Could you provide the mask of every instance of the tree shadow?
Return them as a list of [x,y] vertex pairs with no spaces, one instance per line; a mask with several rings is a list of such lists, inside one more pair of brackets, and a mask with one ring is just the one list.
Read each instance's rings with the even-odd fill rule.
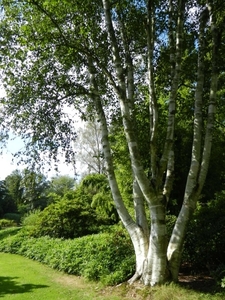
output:
[[4,295],[9,294],[19,294],[31,292],[36,289],[44,288],[48,287],[48,285],[30,284],[32,283],[22,284],[21,284],[15,281],[19,277],[8,277],[0,276],[0,297],[4,297]]
[[179,285],[185,288],[193,290],[197,292],[212,294],[215,294],[216,292],[220,292],[221,290],[216,283],[214,279],[209,276],[205,275],[183,275],[183,274],[179,276]]

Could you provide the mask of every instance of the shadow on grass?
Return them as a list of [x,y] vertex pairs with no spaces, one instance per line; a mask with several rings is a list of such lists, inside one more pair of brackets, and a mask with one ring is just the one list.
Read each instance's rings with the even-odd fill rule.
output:
[[197,276],[188,275],[190,276],[180,276],[179,285],[182,287],[198,292],[210,294],[216,294],[214,293],[224,292],[224,290],[217,285],[214,279],[210,277],[205,275],[206,276],[201,275]]
[[17,283],[15,279],[19,278],[17,277],[8,277],[0,276],[0,297],[4,297],[4,295],[9,294],[19,294],[31,292],[36,289],[44,288],[48,287],[47,285],[25,284],[21,284]]

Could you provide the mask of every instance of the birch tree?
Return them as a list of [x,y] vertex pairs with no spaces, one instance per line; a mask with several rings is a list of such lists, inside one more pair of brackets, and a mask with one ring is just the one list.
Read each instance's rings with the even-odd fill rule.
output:
[[[207,174],[213,138],[213,130],[215,115],[217,87],[219,75],[218,62],[221,52],[221,30],[224,6],[222,2],[215,5],[209,1],[196,2],[180,0],[156,1],[112,1],[108,0],[96,1],[44,1],[40,0],[10,1],[2,1],[4,8],[4,18],[1,23],[2,41],[1,51],[2,55],[3,79],[7,95],[2,101],[4,113],[11,117],[3,122],[30,140],[29,144],[37,155],[38,149],[51,149],[54,155],[60,146],[69,149],[71,130],[62,115],[64,105],[74,107],[82,115],[87,112],[97,115],[101,130],[101,140],[108,178],[115,205],[121,220],[132,240],[136,257],[136,272],[129,282],[139,279],[146,285],[161,284],[168,280],[177,281],[183,246],[188,223],[198,201]],[[182,86],[187,80],[189,70],[196,71],[188,81],[192,102],[190,110],[193,120],[193,146],[190,154],[191,160],[184,193],[183,204],[171,236],[167,236],[165,217],[168,202],[173,189],[175,158],[174,145],[176,129],[176,108]],[[133,180],[133,196],[135,219],[130,215],[125,205],[115,174],[113,159],[109,137],[110,122],[118,112],[122,122],[132,169],[130,176]],[[146,170],[140,153],[140,134],[137,130],[137,110],[141,102],[148,105],[149,149],[150,164]],[[209,76],[208,85],[204,75],[206,71]],[[147,220],[148,210],[150,214],[150,225]],[[187,42],[190,36],[193,44]],[[162,110],[162,102],[167,111]],[[163,142],[161,136],[164,131]]]
[[79,163],[79,169],[84,170],[80,175],[92,173],[104,174],[105,169],[101,146],[101,134],[98,123],[95,119],[94,121],[90,121],[86,123],[83,127],[79,127],[77,130],[77,138],[74,147],[76,154],[76,162]]

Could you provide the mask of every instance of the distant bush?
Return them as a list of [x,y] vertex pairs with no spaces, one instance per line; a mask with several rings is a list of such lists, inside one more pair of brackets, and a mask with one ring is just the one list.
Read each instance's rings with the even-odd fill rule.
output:
[[31,211],[25,214],[22,218],[22,225],[25,226],[32,226],[36,227],[38,224],[40,219],[40,215],[39,217],[41,211],[39,210],[41,209],[37,209],[32,211]]
[[15,226],[17,224],[12,220],[4,219],[0,219],[0,229],[4,228],[9,227]]
[[109,233],[96,234],[83,237],[72,240],[54,239],[46,236],[38,238],[29,237],[25,230],[21,230],[17,235],[10,236],[0,241],[0,251],[20,254],[32,259],[39,261],[59,270],[63,271],[67,273],[86,277],[90,280],[98,281],[99,280],[105,284],[112,285],[127,280],[133,274],[135,266],[135,260],[132,243],[123,229],[117,229]]
[[13,220],[18,226],[21,220],[21,215],[16,213],[7,213],[3,215],[3,216],[4,219]]

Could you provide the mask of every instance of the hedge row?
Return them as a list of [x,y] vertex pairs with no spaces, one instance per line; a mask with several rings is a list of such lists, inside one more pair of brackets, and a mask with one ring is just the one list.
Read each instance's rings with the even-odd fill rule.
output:
[[91,280],[98,280],[107,285],[113,285],[124,281],[131,277],[134,271],[135,263],[135,259],[132,245],[126,233],[122,230],[109,233],[105,233],[87,236],[71,240],[55,239],[46,236],[38,238],[29,237],[27,233],[22,229],[19,233],[0,240],[0,251],[19,254],[29,258],[46,264],[55,269],[79,276],[82,276]]

